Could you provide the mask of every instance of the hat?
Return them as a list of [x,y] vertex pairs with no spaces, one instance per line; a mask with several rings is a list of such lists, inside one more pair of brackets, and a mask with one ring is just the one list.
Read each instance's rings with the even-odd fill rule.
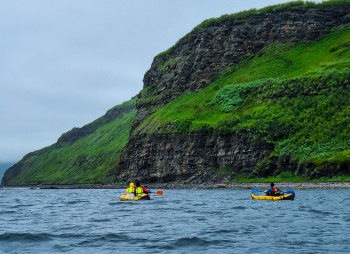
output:
[[130,183],[130,187],[134,187],[134,183]]

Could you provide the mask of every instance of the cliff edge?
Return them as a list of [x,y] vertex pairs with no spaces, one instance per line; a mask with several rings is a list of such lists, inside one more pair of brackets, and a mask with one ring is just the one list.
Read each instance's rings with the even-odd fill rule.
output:
[[[137,104],[137,115],[132,127],[132,133],[126,150],[121,156],[121,160],[116,172],[116,181],[125,181],[137,178],[146,182],[162,182],[173,181],[196,182],[231,180],[239,175],[254,176],[266,176],[280,174],[283,170],[314,177],[329,176],[350,172],[347,163],[322,162],[316,163],[311,155],[307,158],[302,158],[294,152],[280,152],[282,141],[292,137],[304,126],[284,126],[280,122],[283,116],[274,111],[272,119],[257,119],[256,115],[245,116],[253,109],[273,101],[288,100],[290,104],[296,103],[294,97],[303,101],[305,96],[310,100],[310,108],[318,100],[322,89],[316,88],[317,84],[324,83],[324,93],[329,87],[329,83],[320,81],[326,79],[331,80],[328,74],[330,68],[325,68],[321,65],[333,65],[321,54],[310,62],[306,62],[318,54],[317,50],[326,50],[330,56],[336,51],[330,53],[325,37],[336,30],[348,27],[350,22],[350,3],[340,6],[315,5],[311,7],[293,6],[286,8],[271,8],[267,11],[256,12],[243,18],[229,15],[204,22],[183,38],[169,50],[156,56],[149,71],[144,75],[144,89],[140,92]],[[342,82],[340,76],[347,76],[349,64],[348,59],[349,55],[344,54],[342,59],[344,65],[333,68],[340,70],[339,79],[335,78],[336,86],[348,90],[347,81]],[[272,93],[276,90],[275,86],[283,90],[271,97],[263,93]],[[293,94],[283,94],[290,93],[288,86],[298,83]],[[232,110],[222,109],[217,106],[229,104]],[[348,44],[339,41],[344,48],[344,52],[348,52]],[[304,84],[308,91],[298,91]],[[289,121],[296,121],[297,116],[292,115]],[[245,90],[230,92],[243,86]],[[298,60],[302,53],[306,59]],[[337,42],[328,42],[335,47]],[[315,79],[314,84],[309,84],[310,80]],[[304,69],[300,70],[300,65],[305,65]],[[310,112],[310,122],[314,118]],[[241,101],[236,104],[237,96]],[[295,5],[304,5],[300,2]],[[277,80],[283,77],[283,81]]]

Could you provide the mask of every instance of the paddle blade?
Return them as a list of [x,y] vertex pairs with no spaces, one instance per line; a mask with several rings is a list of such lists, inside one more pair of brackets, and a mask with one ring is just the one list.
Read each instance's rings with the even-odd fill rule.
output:
[[119,191],[116,193],[120,193],[129,194],[132,192],[123,191]]
[[263,191],[259,190],[252,190],[252,193],[264,192]]
[[289,194],[296,193],[294,191],[290,190],[289,190],[285,192],[285,194]]
[[159,191],[154,192],[159,195],[163,195],[163,191],[159,190]]

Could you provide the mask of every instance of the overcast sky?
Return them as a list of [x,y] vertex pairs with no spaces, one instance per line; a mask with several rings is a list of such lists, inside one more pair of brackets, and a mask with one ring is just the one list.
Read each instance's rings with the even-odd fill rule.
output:
[[0,162],[16,162],[28,153],[55,143],[61,134],[75,127],[81,127],[104,115],[107,110],[129,99],[138,93],[142,88],[143,75],[150,67],[154,56],[170,47],[197,25],[206,19],[250,9],[263,7],[288,1],[276,0],[120,0],[2,0],[0,11],[0,111]]

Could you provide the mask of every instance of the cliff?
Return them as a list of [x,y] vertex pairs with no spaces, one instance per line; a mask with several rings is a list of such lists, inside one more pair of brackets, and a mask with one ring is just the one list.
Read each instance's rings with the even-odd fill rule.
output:
[[[253,14],[245,18],[225,16],[217,21],[214,19],[206,25],[199,26],[183,38],[167,52],[160,54],[155,58],[150,69],[144,76],[144,90],[139,94],[137,119],[136,126],[158,108],[173,100],[185,92],[196,92],[208,86],[224,71],[242,61],[255,55],[265,47],[274,43],[280,44],[300,41],[309,42],[320,40],[333,28],[349,24],[350,20],[349,7],[325,7],[303,8],[299,6],[275,11],[272,7],[270,12],[259,14]],[[302,1],[295,4],[303,6]]]
[[207,20],[200,24],[168,50],[156,56],[149,70],[144,77],[144,87],[137,96],[135,111],[135,100],[117,106],[95,121],[81,128],[74,128],[61,136],[55,144],[29,154],[5,172],[2,185],[108,183],[140,180],[146,183],[163,183],[175,181],[195,184],[284,175],[309,178],[333,177],[350,174],[350,57],[350,0],[331,0],[319,4],[299,1],[252,10]]
[[[140,92],[137,104],[137,116],[132,127],[132,133],[126,152],[121,155],[121,160],[116,172],[116,181],[127,181],[137,178],[146,182],[182,181],[199,183],[208,181],[231,180],[243,175],[251,177],[277,175],[284,171],[290,171],[294,175],[303,175],[307,177],[331,176],[349,173],[349,158],[337,160],[333,152],[337,149],[348,155],[349,143],[343,143],[337,148],[329,144],[348,135],[333,139],[342,128],[334,127],[332,134],[323,139],[315,137],[311,142],[307,128],[319,128],[316,118],[321,107],[317,108],[317,103],[326,100],[321,93],[336,97],[344,96],[333,92],[339,88],[348,93],[349,42],[346,38],[349,34],[348,30],[341,32],[337,35],[329,35],[334,31],[348,27],[350,22],[350,3],[341,6],[319,5],[306,6],[300,2],[287,8],[273,8],[250,15],[226,16],[204,22],[183,38],[169,50],[156,56],[149,71],[144,76],[144,89]],[[348,101],[344,107],[334,105],[333,111],[328,113],[330,118],[348,106]],[[266,107],[264,119],[249,111],[260,108]],[[299,121],[307,121],[304,117],[308,110],[309,120],[315,122],[315,126],[304,124],[294,125]],[[293,105],[307,100],[309,104],[297,112]],[[340,74],[327,74],[331,71],[341,70]],[[296,151],[300,146],[309,148],[304,151]],[[338,36],[344,39],[338,42],[332,36]],[[294,141],[299,134],[304,141]],[[348,128],[349,121],[340,122]],[[284,105],[278,105],[281,99],[285,100]],[[282,150],[289,145],[290,151]],[[282,119],[289,113],[289,119]],[[303,119],[298,119],[298,115],[303,115]],[[317,150],[317,145],[325,148]],[[323,87],[316,87],[323,82]],[[329,155],[321,158],[321,154]],[[283,108],[288,111],[283,114]],[[326,134],[314,133],[321,136]],[[334,87],[330,88],[334,81]]]

